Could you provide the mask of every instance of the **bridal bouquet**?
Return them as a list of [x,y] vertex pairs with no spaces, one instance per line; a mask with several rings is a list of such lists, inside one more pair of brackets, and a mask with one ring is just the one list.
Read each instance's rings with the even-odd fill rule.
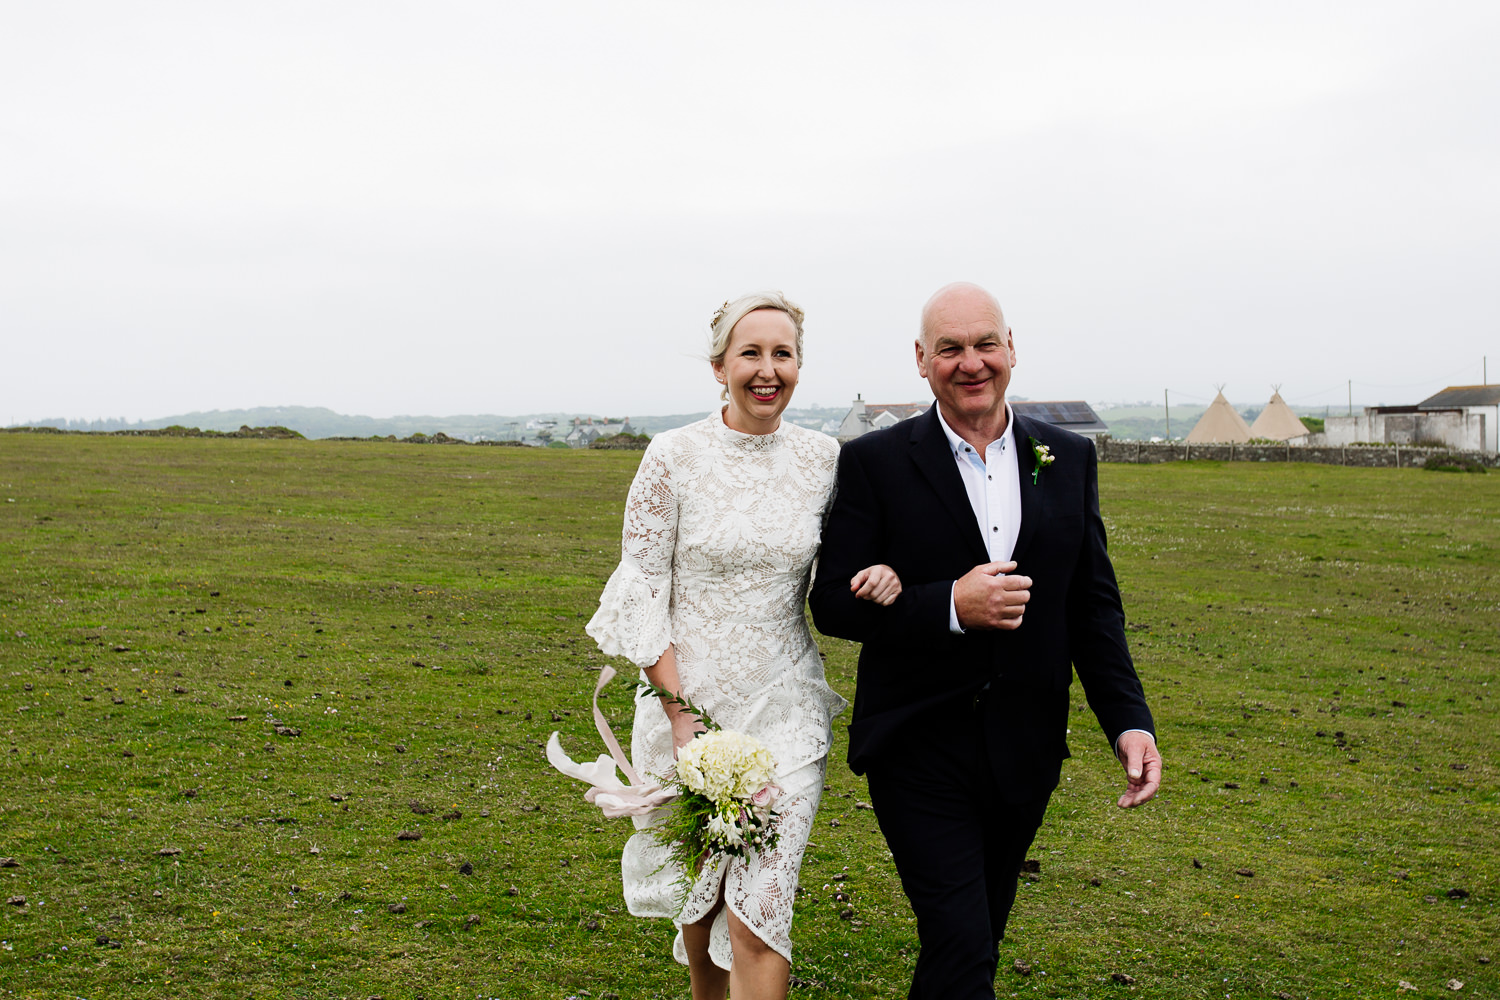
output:
[[660,841],[671,846],[673,858],[687,872],[696,877],[710,853],[744,857],[749,850],[763,851],[775,848],[778,816],[774,808],[780,789],[771,782],[776,763],[770,752],[753,737],[720,728],[706,714],[684,698],[645,682],[637,682],[640,689],[683,706],[698,717],[707,729],[678,751],[674,773],[666,778],[668,784],[677,786],[678,798],[663,810],[663,821],[653,830]]
[[[660,822],[651,829],[659,841],[670,847],[671,857],[689,878],[696,878],[709,856],[723,854],[745,858],[748,852],[774,849],[778,837],[776,802],[781,790],[771,780],[776,766],[772,754],[755,738],[721,728],[703,711],[683,697],[642,681],[635,682],[640,689],[678,704],[695,714],[707,729],[679,750],[673,771],[648,783],[635,773],[597,704],[599,692],[615,674],[612,668],[605,667],[595,688],[594,714],[596,727],[610,752],[591,763],[577,764],[562,751],[556,731],[547,744],[547,760],[563,774],[591,783],[584,799],[600,807],[606,817],[658,815]],[[631,783],[624,784],[615,773],[617,765]]]

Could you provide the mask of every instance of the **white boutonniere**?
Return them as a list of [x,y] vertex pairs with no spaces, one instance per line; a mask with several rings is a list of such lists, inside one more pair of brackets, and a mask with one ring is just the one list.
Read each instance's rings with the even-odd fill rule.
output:
[[1029,439],[1035,459],[1035,465],[1033,471],[1033,484],[1037,485],[1039,475],[1042,469],[1052,464],[1056,457],[1052,455],[1048,446],[1040,442],[1033,436]]

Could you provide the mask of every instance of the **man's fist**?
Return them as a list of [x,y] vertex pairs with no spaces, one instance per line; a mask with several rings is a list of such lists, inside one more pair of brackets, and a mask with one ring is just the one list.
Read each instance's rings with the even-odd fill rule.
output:
[[954,605],[960,626],[964,628],[997,629],[1013,630],[1020,626],[1032,581],[1030,577],[1011,574],[1017,565],[1014,561],[986,563],[975,567],[957,581],[953,593]]

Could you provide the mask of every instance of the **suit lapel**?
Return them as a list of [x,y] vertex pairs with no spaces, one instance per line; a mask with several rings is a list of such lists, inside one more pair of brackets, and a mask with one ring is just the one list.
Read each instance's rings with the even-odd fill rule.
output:
[[912,460],[919,472],[934,490],[970,545],[979,555],[979,562],[988,562],[988,556],[982,533],[976,520],[947,438],[939,423],[935,405],[914,421],[910,440]]
[[1021,513],[1021,522],[1012,558],[1020,564],[1043,516],[1045,495],[1042,484],[1046,476],[1033,481],[1036,459],[1030,439],[1035,435],[1030,420],[1015,414],[1014,442],[1017,449],[1017,466],[1020,479]]

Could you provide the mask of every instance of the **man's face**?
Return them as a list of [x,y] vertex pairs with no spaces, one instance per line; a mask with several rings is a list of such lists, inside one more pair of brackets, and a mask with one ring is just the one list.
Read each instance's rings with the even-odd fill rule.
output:
[[978,422],[1003,411],[1006,391],[1016,359],[1010,331],[994,302],[977,289],[957,289],[931,308],[926,328],[916,344],[916,357],[919,374],[927,380],[947,421]]

